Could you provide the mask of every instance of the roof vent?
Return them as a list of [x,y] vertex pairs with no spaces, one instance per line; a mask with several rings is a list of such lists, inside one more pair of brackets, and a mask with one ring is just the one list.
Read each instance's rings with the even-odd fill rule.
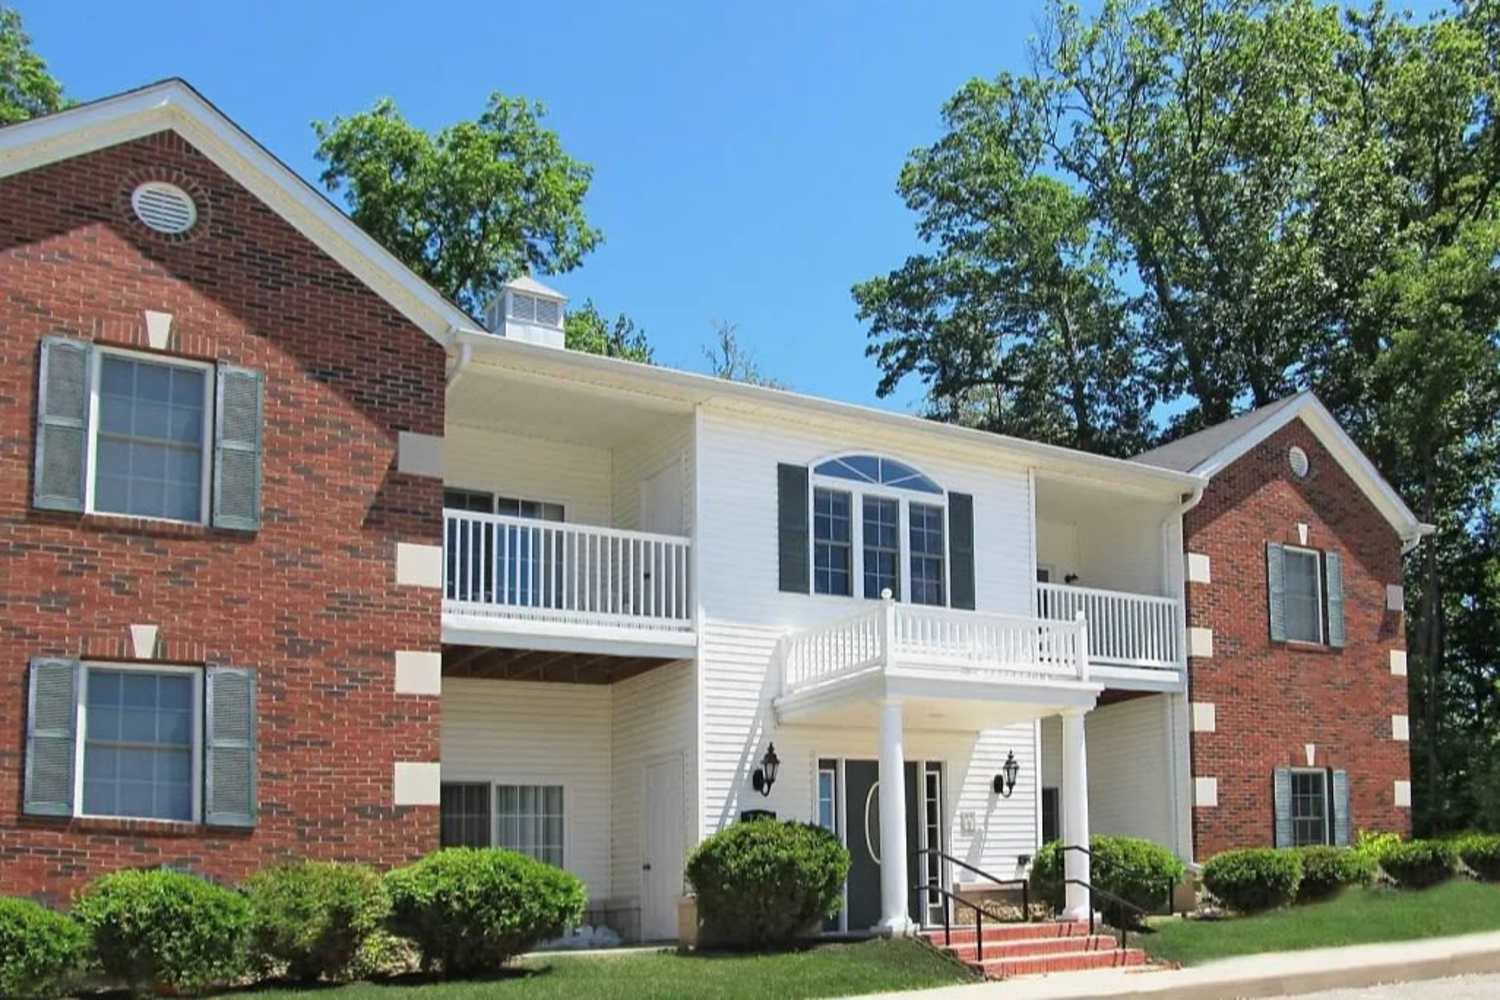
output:
[[133,192],[131,198],[132,207],[138,219],[152,230],[169,235],[178,235],[191,229],[197,221],[197,208],[191,196],[181,188],[165,182],[154,181],[141,184]]
[[512,339],[558,348],[564,347],[564,296],[531,278],[523,276],[505,284],[486,310],[485,319],[487,329],[492,333]]

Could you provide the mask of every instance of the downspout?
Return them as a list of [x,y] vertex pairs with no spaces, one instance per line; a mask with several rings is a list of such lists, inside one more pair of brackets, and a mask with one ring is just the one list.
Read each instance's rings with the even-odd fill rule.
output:
[[[1176,749],[1186,747],[1187,755],[1180,769],[1174,766],[1169,781],[1171,822],[1174,838],[1181,840],[1183,833],[1183,796],[1185,789],[1192,787],[1191,746],[1191,731],[1179,734],[1176,729],[1185,722],[1183,716],[1190,713],[1189,696],[1186,692],[1179,696],[1171,696],[1179,704],[1170,704],[1168,713],[1170,748],[1175,756]],[[1201,502],[1207,485],[1205,481],[1194,488],[1173,511],[1162,519],[1160,529],[1165,584],[1170,585],[1172,558],[1185,562],[1186,532],[1182,532],[1181,551],[1173,553],[1170,538],[1170,528],[1174,521],[1181,525],[1183,517]],[[1177,589],[1178,617],[1179,660],[1185,683],[1189,680],[1188,671],[1186,605],[1186,569],[1184,564],[1181,573],[1181,582]],[[1185,841],[1179,843],[1185,861],[1191,864],[1193,860],[1193,838],[1190,811]],[[1187,781],[1178,780],[1185,773]]]
[[472,345],[468,343],[457,344],[458,352],[456,356],[448,367],[445,378],[446,389],[451,390],[457,381],[463,370],[472,358],[473,350]]

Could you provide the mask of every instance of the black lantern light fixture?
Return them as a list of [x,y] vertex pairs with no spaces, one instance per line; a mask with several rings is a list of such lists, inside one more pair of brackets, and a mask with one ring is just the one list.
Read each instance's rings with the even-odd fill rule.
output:
[[1008,751],[1007,758],[1002,767],[1002,773],[994,776],[992,787],[994,792],[1004,798],[1010,798],[1017,781],[1020,767],[1014,756],[1013,751]]
[[771,743],[761,761],[761,766],[755,770],[752,776],[752,785],[754,790],[765,796],[769,796],[772,787],[776,780],[779,769],[780,761],[775,752],[773,743]]

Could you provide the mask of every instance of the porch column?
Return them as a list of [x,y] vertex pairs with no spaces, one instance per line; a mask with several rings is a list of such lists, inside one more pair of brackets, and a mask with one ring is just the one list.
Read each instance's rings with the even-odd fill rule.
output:
[[[1063,845],[1078,845],[1086,848],[1090,845],[1084,709],[1066,711],[1062,716],[1063,787],[1065,798],[1063,813]],[[1090,904],[1088,891],[1078,885],[1066,884],[1064,917],[1073,920],[1088,920]],[[1090,882],[1089,857],[1076,851],[1065,851],[1065,878]]]
[[880,929],[887,936],[904,936],[912,931],[907,904],[909,892],[905,804],[902,702],[898,699],[886,697],[881,703],[879,774],[880,855],[882,915]]

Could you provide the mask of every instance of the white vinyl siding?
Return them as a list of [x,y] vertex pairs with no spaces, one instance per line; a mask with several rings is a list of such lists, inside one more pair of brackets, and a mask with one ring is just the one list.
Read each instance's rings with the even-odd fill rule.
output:
[[606,899],[610,893],[609,842],[611,823],[611,686],[490,680],[444,677],[442,695],[441,756],[443,782],[563,787],[563,866],[585,881],[591,899]]
[[606,449],[496,432],[450,423],[444,434],[444,483],[449,488],[483,491],[499,496],[563,505],[567,522],[603,526],[612,525],[611,451]]
[[690,416],[667,420],[612,451],[612,487],[613,527],[629,530],[646,530],[641,520],[642,485],[670,465],[676,465],[680,471],[680,490],[678,515],[683,536],[692,532],[693,454],[693,425]]

